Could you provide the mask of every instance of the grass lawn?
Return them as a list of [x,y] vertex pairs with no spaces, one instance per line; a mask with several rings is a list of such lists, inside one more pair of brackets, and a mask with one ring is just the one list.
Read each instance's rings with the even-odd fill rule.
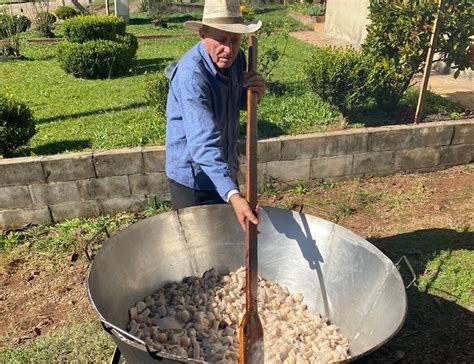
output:
[[[43,155],[67,152],[107,149],[164,143],[165,123],[145,101],[144,74],[148,72],[159,72],[172,61],[178,59],[199,40],[197,36],[183,29],[182,22],[191,16],[177,15],[168,28],[163,29],[154,27],[144,13],[132,14],[132,22],[127,30],[137,35],[174,35],[178,37],[159,40],[140,40],[136,64],[128,75],[108,80],[89,80],[77,79],[63,71],[55,60],[55,45],[23,45],[22,52],[27,59],[0,63],[0,91],[12,94],[31,108],[37,120],[37,133],[24,151],[19,151],[18,155]],[[263,138],[286,134],[296,134],[322,131],[341,126],[338,122],[339,115],[326,103],[314,95],[306,84],[302,66],[305,60],[311,57],[311,46],[289,37],[285,55],[274,71],[272,78],[268,80],[268,92],[259,105],[259,137]],[[280,8],[263,9],[257,17],[267,23],[272,22],[281,25],[287,23],[290,29],[296,29],[299,25]],[[274,43],[281,51],[286,45],[286,37],[276,34],[269,39],[262,39],[260,43],[260,54]],[[344,127],[360,127],[365,123],[361,120]],[[31,30],[23,37],[34,37],[35,31]],[[450,104],[447,113],[459,110]],[[62,33],[60,25],[55,31],[58,36]],[[240,119],[245,125],[245,113]],[[416,98],[412,98],[409,104],[416,103]],[[200,18],[196,13],[190,17]]]

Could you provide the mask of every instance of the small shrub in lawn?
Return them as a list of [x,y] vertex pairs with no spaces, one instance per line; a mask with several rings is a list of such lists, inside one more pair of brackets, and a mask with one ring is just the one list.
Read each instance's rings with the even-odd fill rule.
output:
[[57,19],[55,15],[48,12],[40,12],[37,14],[36,21],[36,30],[42,35],[46,37],[53,37],[54,35],[53,30],[53,26]]
[[145,98],[161,115],[165,115],[166,109],[166,105],[169,88],[169,81],[164,72],[153,72],[155,73],[150,73],[145,76]]
[[30,20],[26,17],[21,15],[10,15],[4,14],[0,16],[0,55],[7,56],[20,56],[20,38],[19,34],[26,31],[31,24]]
[[138,46],[137,38],[129,33],[125,35],[117,37],[116,41],[108,40],[95,40],[82,43],[77,43],[66,41],[61,42],[58,46],[58,58],[60,66],[67,72],[72,74],[76,77],[87,78],[89,79],[108,78],[126,73],[132,66]]
[[75,9],[71,7],[65,6],[58,6],[55,11],[55,15],[56,15],[58,19],[65,20],[79,15],[81,13]]
[[27,30],[31,26],[31,22],[26,16],[20,15],[15,15],[13,16],[5,14],[0,14],[0,38],[7,38],[13,35],[18,34]]
[[22,103],[13,100],[10,96],[0,95],[0,153],[6,157],[10,156],[16,148],[26,144],[35,133],[35,120],[32,113],[28,107]]
[[370,76],[373,65],[372,59],[353,49],[340,49],[332,47],[326,47],[322,48],[317,48],[313,53],[313,57],[305,66],[305,70],[312,90],[325,101],[334,106],[345,116],[364,108],[367,106],[367,101],[372,93],[372,86],[367,81]]
[[77,16],[64,21],[63,25],[64,36],[68,41],[73,42],[82,43],[93,40],[115,40],[118,35],[125,35],[126,26],[125,19],[113,16]]

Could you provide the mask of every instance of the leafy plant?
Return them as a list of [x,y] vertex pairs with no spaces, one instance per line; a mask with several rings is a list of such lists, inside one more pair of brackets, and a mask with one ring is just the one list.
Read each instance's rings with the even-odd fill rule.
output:
[[20,56],[20,38],[19,34],[26,31],[30,27],[31,23],[29,19],[25,16],[21,15],[16,15],[0,14],[0,55],[9,56]]
[[28,107],[24,104],[15,100],[11,96],[5,95],[0,95],[0,153],[6,157],[11,156],[15,149],[26,144],[35,133],[35,120],[32,113]]
[[106,40],[95,40],[82,43],[77,43],[66,41],[61,42],[58,46],[58,51],[57,56],[61,67],[67,72],[72,74],[76,77],[95,79],[100,78],[107,78],[126,73],[131,67],[135,58],[138,45],[137,38],[129,33],[124,36],[117,36],[116,41]]
[[164,72],[160,72],[148,73],[145,77],[145,97],[148,102],[155,108],[160,115],[164,116],[166,112],[166,107],[167,97],[169,89],[169,82]]
[[81,13],[75,9],[71,7],[67,6],[58,6],[55,11],[55,16],[56,14],[57,18],[63,20],[71,18],[79,15]]
[[71,42],[82,43],[94,40],[116,40],[117,35],[125,35],[126,28],[126,24],[123,18],[112,16],[79,16],[65,20],[62,25],[65,38]]
[[354,49],[349,48],[345,49],[341,49],[333,47],[322,47],[314,50],[312,59],[308,61],[304,67],[306,73],[311,87],[314,93],[335,107],[345,116],[367,107],[367,102],[372,94],[372,86],[366,82],[372,73],[373,63],[373,59]]
[[[385,109],[394,109],[407,89],[415,73],[422,71],[426,58],[438,1],[430,0],[372,0],[369,6],[369,18],[371,22],[367,28],[367,37],[362,47],[363,51],[371,55],[377,60],[372,77],[368,82],[373,83],[375,92],[373,96],[379,106]],[[443,12],[443,20],[436,49],[441,55],[441,59],[457,70],[455,77],[463,70],[472,66],[466,56],[470,41],[469,37],[473,34],[473,27],[472,0],[447,0],[447,4]]]
[[53,30],[53,26],[57,19],[55,15],[50,13],[46,11],[43,11],[38,13],[36,19],[35,18],[36,29],[40,34],[46,37],[53,37],[54,35]]

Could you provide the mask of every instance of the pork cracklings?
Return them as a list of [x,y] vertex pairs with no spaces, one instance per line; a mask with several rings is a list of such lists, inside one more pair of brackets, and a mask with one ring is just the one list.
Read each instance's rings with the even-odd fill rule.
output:
[[[181,283],[168,284],[129,309],[130,321],[128,328],[130,334],[137,336],[153,349],[186,358],[223,363],[237,363],[239,356],[239,324],[245,310],[245,269],[241,268],[227,275],[220,275],[213,269],[204,273],[203,278],[195,277],[184,278]],[[336,325],[330,325],[318,316],[309,312],[301,294],[290,294],[286,288],[270,283],[259,277],[258,299],[259,313],[264,328],[264,341],[265,363],[324,363],[337,362],[348,358],[348,340],[339,333]]]

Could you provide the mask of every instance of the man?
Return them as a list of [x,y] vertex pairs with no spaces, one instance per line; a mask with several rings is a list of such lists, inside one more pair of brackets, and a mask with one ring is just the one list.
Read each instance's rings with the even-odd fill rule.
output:
[[244,228],[246,219],[257,225],[258,220],[251,210],[246,200],[240,196],[237,184],[238,161],[237,148],[240,109],[245,109],[246,101],[246,87],[258,93],[258,100],[264,95],[264,79],[255,72],[248,73],[244,71],[246,63],[244,55],[240,48],[242,34],[253,33],[261,27],[261,21],[256,21],[244,23],[238,0],[206,0],[202,22],[192,21],[184,23],[186,28],[199,31],[201,41],[183,56],[170,75],[170,89],[167,102],[166,153],[166,172],[169,179],[172,207],[176,209],[199,205],[224,203],[229,202],[233,207],[240,225]]

